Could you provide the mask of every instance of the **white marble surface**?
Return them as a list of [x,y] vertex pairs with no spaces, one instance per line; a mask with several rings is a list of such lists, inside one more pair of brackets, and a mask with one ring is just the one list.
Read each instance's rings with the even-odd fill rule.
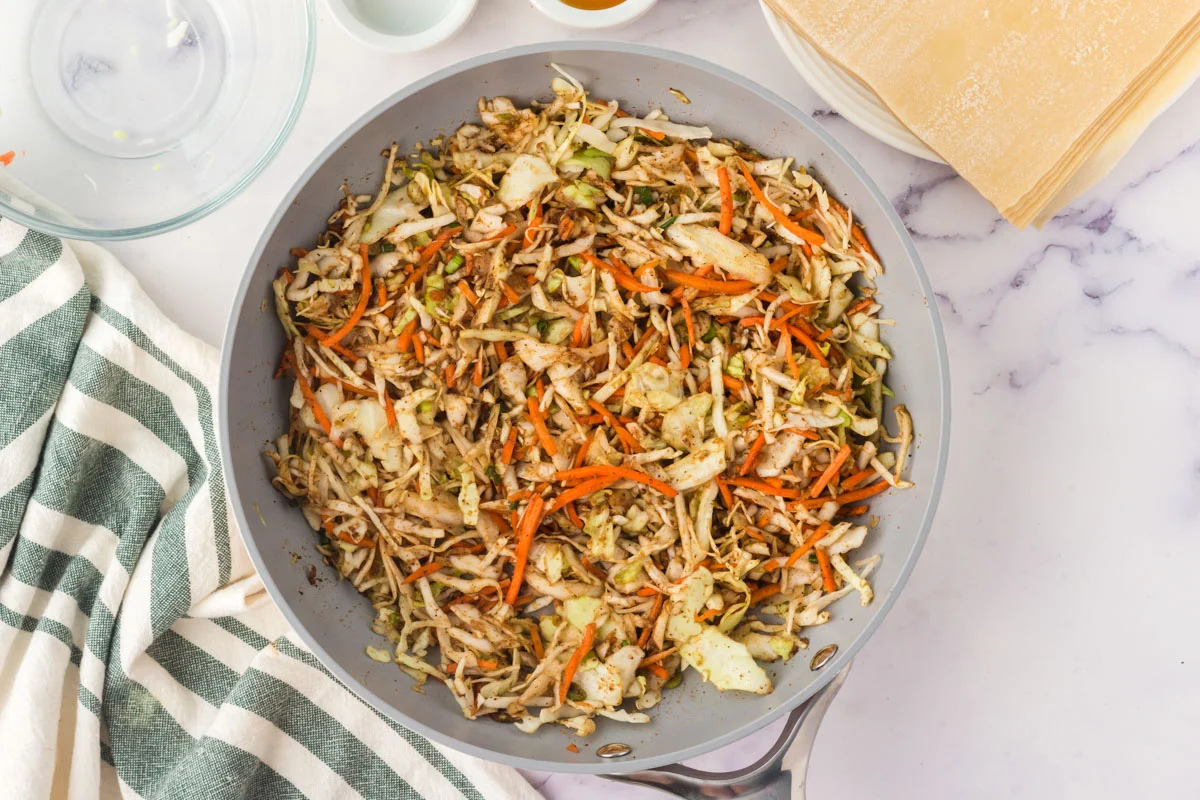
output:
[[[1195,798],[1200,717],[1200,614],[1190,592],[1191,572],[1200,561],[1200,315],[1200,87],[1194,88],[1154,125],[1110,177],[1042,231],[1015,231],[948,169],[924,163],[872,141],[821,106],[777,50],[756,7],[745,0],[664,0],[633,26],[599,35],[641,41],[702,56],[749,76],[811,110],[860,158],[908,223],[935,286],[949,341],[954,395],[951,465],[938,519],[910,586],[861,657],[824,724],[810,773],[812,798]],[[485,0],[460,36],[428,53],[405,56],[373,53],[344,36],[321,5],[320,42],[314,84],[305,110],[285,149],[248,191],[214,215],[180,232],[113,247],[154,298],[189,331],[218,344],[240,275],[262,227],[299,170],[355,116],[408,81],[463,57],[513,44],[573,37],[520,0]],[[574,800],[659,796],[592,779],[532,776],[548,797]],[[761,742],[745,744],[729,757],[747,761]]]

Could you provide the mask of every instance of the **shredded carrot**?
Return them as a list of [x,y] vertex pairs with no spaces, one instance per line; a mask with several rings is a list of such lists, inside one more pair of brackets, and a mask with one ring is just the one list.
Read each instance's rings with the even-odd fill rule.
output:
[[569,503],[603,490],[620,480],[620,477],[613,477],[609,476],[586,481],[563,492],[546,510],[547,515],[553,513],[561,509]]
[[816,555],[823,581],[823,587],[826,592],[834,592],[837,588],[830,558],[826,551],[822,548],[816,548]]
[[865,480],[877,474],[876,470],[872,467],[868,467],[853,474],[841,482],[841,487],[847,491],[853,489]]
[[414,334],[417,324],[417,319],[415,318],[407,323],[403,329],[397,340],[397,348],[400,353],[404,353],[408,352],[412,344]]
[[678,652],[679,647],[672,647],[660,651],[652,655],[643,658],[639,664],[639,667],[647,667],[662,661]]
[[770,263],[769,268],[771,272],[777,274],[782,272],[786,269],[788,262],[788,258],[785,256],[781,256]]
[[[318,402],[315,394],[305,378],[302,375],[298,380],[302,392],[316,420],[325,433],[332,439],[332,427],[329,419]],[[333,439],[333,442],[340,447],[341,443]]]
[[777,487],[770,484],[765,481],[740,477],[738,478],[727,479],[727,483],[737,486],[753,489],[767,495],[793,499],[798,499],[802,494],[801,490],[797,489]]
[[696,615],[695,620],[698,622],[703,622],[721,614],[724,610],[723,608],[721,609],[709,609],[700,614]]
[[751,593],[749,601],[751,605],[759,602],[778,593],[781,587],[781,583],[770,583],[762,586],[755,590]]
[[337,538],[348,543],[369,548],[374,548],[378,545],[372,538],[365,538],[360,540],[354,539],[347,531],[341,531],[337,533]]
[[643,448],[630,431],[625,428],[607,407],[593,399],[588,399],[588,404],[601,415],[604,420],[612,427],[623,444],[632,452],[645,452]]
[[504,238],[517,231],[517,227],[515,223],[510,223],[498,232],[485,238],[484,241],[492,241]]
[[802,544],[800,548],[793,552],[783,564],[783,568],[790,568],[796,563],[814,547],[815,543],[825,537],[828,533],[831,527],[830,522],[822,522]]
[[728,170],[725,166],[721,166],[717,169],[721,202],[720,219],[718,229],[721,234],[727,235],[731,232],[734,210],[731,184]]
[[419,331],[412,339],[412,343],[414,355],[419,364],[425,364],[425,358],[423,340],[423,331]]
[[647,273],[658,267],[662,263],[660,259],[651,259],[640,266],[633,272],[634,276],[639,280]]
[[678,491],[669,485],[642,472],[625,467],[604,465],[597,465],[556,472],[555,479],[563,481],[568,481],[579,479],[614,476],[620,478],[632,480],[646,485],[671,498],[677,495]]
[[501,290],[507,300],[513,305],[517,305],[520,301],[520,296],[511,286],[507,281],[500,281],[499,284]]
[[276,371],[273,378],[278,379],[289,372],[293,369],[294,351],[291,347],[286,347],[282,355]]
[[722,373],[722,382],[726,388],[732,392],[738,393],[740,394],[745,387],[744,383],[740,380],[731,376]]
[[536,238],[537,228],[542,224],[543,214],[542,206],[539,202],[531,209],[532,213],[523,237],[522,249],[529,249],[533,244]]
[[866,297],[847,308],[844,313],[848,317],[869,307],[874,302],[874,298],[870,297]]
[[15,157],[15,151],[11,150],[4,153],[0,154],[0,164],[6,167],[12,163]]
[[508,360],[508,353],[505,345],[502,341],[494,342],[494,349],[498,359],[502,363]]
[[377,285],[377,306],[381,307],[385,305],[387,301],[387,289],[386,284],[381,280]]
[[850,454],[850,448],[849,444],[843,444],[830,463],[822,473],[818,480],[814,483],[810,491],[810,496],[815,498],[823,491],[833,478],[837,475],[839,470]]
[[584,524],[574,506],[574,502],[565,505],[565,510],[569,519],[574,526],[578,528],[583,528]]
[[664,595],[660,593],[656,596],[645,627],[639,637],[638,646],[644,650],[649,642],[656,622],[662,610],[664,603]]
[[634,351],[640,351],[643,346],[649,341],[656,331],[652,326],[647,326],[646,330],[636,343],[631,350]]
[[479,297],[464,280],[460,280],[457,284],[457,287],[461,295],[473,306],[478,305]]
[[454,388],[457,379],[454,364],[451,363],[446,365],[443,374],[447,388]]
[[884,479],[863,488],[852,491],[844,492],[836,498],[834,498],[839,505],[845,505],[874,496],[890,488],[890,484]]
[[571,743],[567,745],[566,749],[570,752],[575,753],[573,754],[578,754],[580,751],[578,747],[575,743]]
[[669,679],[670,675],[669,671],[659,663],[652,663],[650,664],[643,664],[647,670],[663,680]]
[[750,170],[742,163],[740,167],[744,177],[751,191],[760,204],[765,206],[779,225],[802,240],[814,246],[818,246],[824,243],[825,239],[820,233],[802,227],[788,218],[780,208],[770,201],[760,187],[756,183]]
[[546,425],[545,419],[540,409],[538,398],[534,397],[528,399],[528,409],[539,441],[546,453],[552,457],[557,454],[557,449],[553,439]]
[[571,347],[576,348],[581,347],[585,338],[588,326],[589,315],[583,314],[575,323],[571,337]]
[[515,534],[517,538],[513,575],[506,594],[506,602],[510,605],[514,605],[519,593],[525,567],[533,541],[535,533],[542,520],[544,507],[544,500],[541,495],[535,494],[527,505],[524,512],[515,528]]
[[544,649],[536,621],[530,627],[530,631],[531,647],[536,658],[540,661],[544,656]]
[[726,483],[722,480],[718,478],[718,487],[727,509],[732,509],[734,504],[734,499],[731,491]]
[[[477,667],[481,669],[492,670],[498,669],[499,665],[496,661],[488,659],[476,659]],[[445,671],[448,673],[456,672],[458,667],[458,662],[450,662],[445,667]]]
[[637,130],[657,142],[665,141],[666,135],[663,133],[658,131],[654,131],[644,128],[639,127]]
[[383,405],[388,428],[393,429],[397,428],[397,420],[395,412],[394,404],[391,399],[385,392],[382,404]]
[[511,465],[513,454],[518,435],[517,427],[513,425],[507,438],[503,446],[501,457],[501,463],[505,466]]
[[746,457],[739,471],[739,475],[745,476],[750,472],[766,440],[766,434],[763,430],[756,439],[749,449]]
[[856,223],[851,228],[851,235],[859,247],[878,261],[878,256],[867,239],[860,225]]
[[461,230],[460,226],[446,228],[432,241],[419,252],[419,262],[423,267],[427,267],[443,246]]
[[407,584],[412,583],[422,578],[427,577],[436,573],[441,569],[442,565],[435,562],[431,562],[416,569],[412,572],[404,579],[403,583]]
[[348,334],[357,324],[364,314],[371,297],[371,277],[368,253],[368,245],[362,244],[360,248],[360,256],[362,264],[361,289],[359,301],[351,315],[340,328],[320,340],[322,344],[330,347],[338,342]]
[[799,382],[800,378],[800,372],[798,364],[795,360],[793,351],[792,336],[783,337],[785,345],[785,359],[789,367],[793,380]]
[[420,281],[428,271],[430,265],[422,265],[408,276],[402,286],[402,289],[406,290]]
[[481,357],[477,357],[474,367],[472,377],[472,385],[477,387],[482,385],[485,359]]
[[572,217],[568,215],[565,215],[560,218],[557,234],[560,240],[564,240],[568,238],[573,230],[574,224]]
[[583,466],[587,456],[588,451],[594,439],[595,434],[593,433],[587,436],[576,453],[574,460],[573,466],[577,469]]
[[804,331],[800,327],[790,324],[786,324],[786,328],[790,334],[801,341],[806,347],[814,358],[822,366],[827,367],[829,362],[817,343]]
[[694,322],[689,303],[687,299],[683,297],[681,305],[684,317],[686,329],[688,334],[689,342],[689,347],[695,347],[696,340]]
[[609,273],[613,276],[617,284],[630,291],[645,292],[656,292],[656,288],[639,282],[632,274],[622,270],[614,265],[600,259],[590,253],[585,252],[581,255],[592,265]]
[[728,281],[712,279],[701,277],[694,273],[689,273],[673,270],[664,270],[664,274],[673,281],[683,286],[713,293],[728,294],[742,294],[756,287],[754,282],[746,280],[732,280]]
[[637,590],[636,595],[642,597],[652,597],[662,593],[660,590],[652,586],[644,586]]
[[747,535],[756,540],[762,542],[766,541],[765,535],[760,531],[752,527],[747,526],[742,529]]
[[323,377],[319,380],[322,384],[329,383],[334,383],[342,387],[343,390],[357,394],[361,396],[378,399],[378,392],[363,388],[350,383],[340,378]]
[[607,580],[607,574],[599,567],[593,563],[585,556],[580,556],[580,560],[582,565],[586,571],[603,580]]
[[582,640],[568,661],[564,671],[559,689],[559,703],[565,703],[571,681],[583,658],[592,648],[593,641],[596,628],[595,622],[589,622],[584,629]]

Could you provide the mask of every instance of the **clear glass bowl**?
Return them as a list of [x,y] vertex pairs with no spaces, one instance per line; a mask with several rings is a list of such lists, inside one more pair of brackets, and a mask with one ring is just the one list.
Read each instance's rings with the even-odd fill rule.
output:
[[0,214],[35,229],[69,238],[102,240],[125,239],[161,233],[190,223],[221,206],[248,185],[276,153],[293,126],[307,92],[315,50],[315,13],[312,0],[46,0],[7,4],[0,47]]

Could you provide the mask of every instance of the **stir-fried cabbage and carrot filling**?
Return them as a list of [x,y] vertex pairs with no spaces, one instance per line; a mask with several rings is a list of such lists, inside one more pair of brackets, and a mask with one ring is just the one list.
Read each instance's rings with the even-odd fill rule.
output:
[[901,487],[912,434],[909,415],[897,405],[891,434],[883,421],[888,361],[873,283],[882,266],[853,216],[801,167],[655,113],[634,117],[565,76],[553,79],[553,100],[523,108],[502,97],[479,101],[480,121],[404,156],[392,145],[378,196],[346,196],[313,249],[292,251],[297,260],[274,281],[277,313],[290,339],[279,370],[293,380],[290,430],[270,448],[280,490],[299,502],[330,563],[378,609],[374,629],[389,645],[366,651],[417,679],[444,683],[467,717],[508,720],[527,733],[553,721],[586,736],[599,716],[637,724],[689,666],[720,689],[766,694],[773,685],[762,663],[787,659],[806,646],[804,630],[829,620],[831,602],[850,593],[870,604],[872,559],[854,557],[870,530],[869,503],[891,487]]

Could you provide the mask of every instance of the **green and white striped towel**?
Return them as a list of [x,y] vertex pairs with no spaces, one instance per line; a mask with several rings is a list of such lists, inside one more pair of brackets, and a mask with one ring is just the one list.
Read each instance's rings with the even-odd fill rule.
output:
[[283,798],[449,798],[533,800],[539,796],[516,771],[442,749],[372,711],[327,672],[295,637],[263,589],[236,530],[225,491],[213,420],[213,390],[218,364],[216,352],[167,321],[113,257],[94,245],[63,243],[0,218],[0,767],[0,797]]

